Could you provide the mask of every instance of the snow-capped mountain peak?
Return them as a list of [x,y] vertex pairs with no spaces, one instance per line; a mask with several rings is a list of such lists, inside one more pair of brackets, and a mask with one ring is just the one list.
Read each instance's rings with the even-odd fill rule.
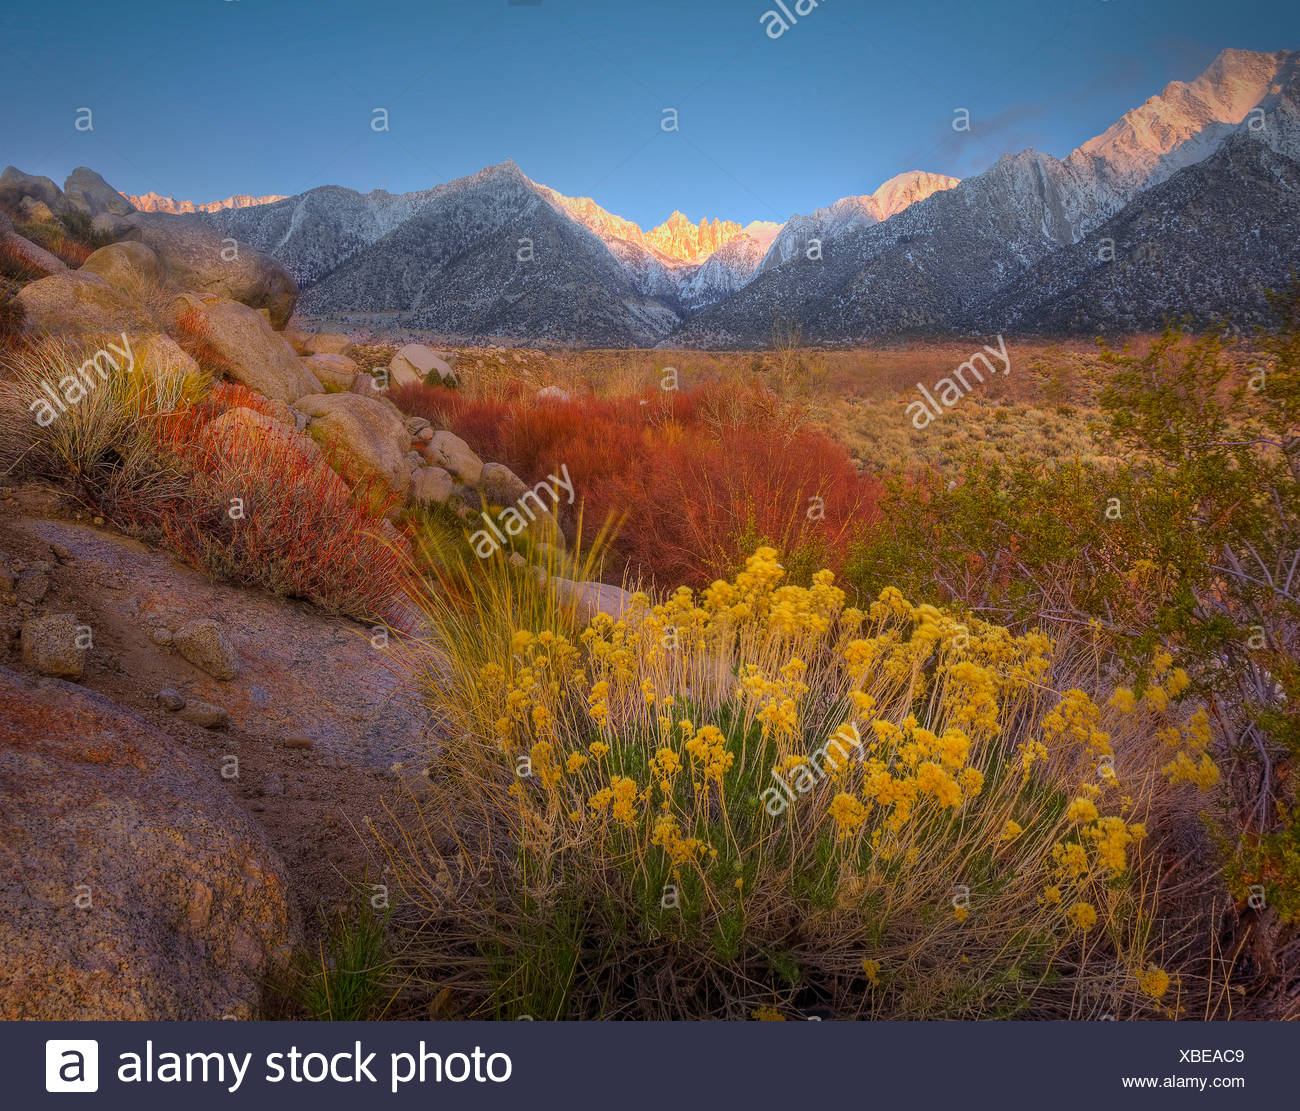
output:
[[886,220],[913,204],[925,199],[936,192],[953,188],[960,183],[958,178],[922,171],[907,171],[889,179],[870,195],[875,204],[879,220]]
[[1078,147],[1066,161],[1071,166],[1094,177],[1125,201],[1139,190],[1159,183],[1180,169],[1210,156],[1277,85],[1286,67],[1295,65],[1296,53],[1287,51],[1264,53],[1225,48],[1202,74],[1190,82],[1174,81],[1098,135]]
[[765,271],[781,265],[807,250],[814,240],[824,246],[827,241],[884,221],[938,192],[950,189],[959,184],[959,179],[924,171],[906,171],[886,181],[872,194],[844,197],[807,215],[795,214],[781,229],[759,268]]

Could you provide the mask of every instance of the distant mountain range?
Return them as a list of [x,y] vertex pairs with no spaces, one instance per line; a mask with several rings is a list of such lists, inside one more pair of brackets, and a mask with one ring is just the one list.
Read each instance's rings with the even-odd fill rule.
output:
[[1062,160],[1031,150],[1005,156],[984,173],[962,180],[916,171],[900,174],[869,195],[848,197],[780,224],[689,220],[678,211],[649,233],[586,198],[568,198],[527,178],[511,160],[430,190],[397,195],[327,186],[282,199],[242,204],[236,197],[191,216],[266,251],[284,264],[304,288],[299,311],[340,320],[430,331],[461,339],[508,338],[578,344],[744,346],[765,344],[777,322],[798,324],[808,341],[842,343],[891,335],[979,332],[1112,332],[1158,327],[1169,315],[1252,323],[1264,317],[1263,287],[1280,284],[1300,258],[1300,54],[1226,50],[1192,83],[1176,81]]
[[236,195],[218,201],[197,204],[189,200],[178,201],[173,198],[150,192],[142,195],[123,194],[139,211],[152,213],[183,214],[192,214],[198,212],[215,212],[227,209],[238,208],[267,204],[286,199],[287,195],[268,195],[264,196]]

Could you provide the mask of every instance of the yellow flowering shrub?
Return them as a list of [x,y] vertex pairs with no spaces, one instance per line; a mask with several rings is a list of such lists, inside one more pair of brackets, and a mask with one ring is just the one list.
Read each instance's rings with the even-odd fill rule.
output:
[[[1140,729],[1171,728],[1178,745],[1165,777],[1185,780],[1210,743],[1203,710],[1181,719],[1175,702],[1186,680],[1166,664],[1158,676],[1166,701],[1089,688],[1049,636],[957,617],[888,588],[864,610],[850,609],[827,571],[806,587],[787,585],[775,550],[763,548],[734,579],[656,599],[638,593],[618,619],[601,614],[583,629],[515,627],[518,614],[486,615],[478,636],[501,649],[460,670],[440,695],[459,723],[446,747],[447,790],[482,799],[498,871],[495,885],[478,892],[477,946],[491,953],[490,1005],[502,1016],[591,1017],[638,977],[681,993],[664,1018],[792,1008],[797,984],[815,982],[819,996],[844,1017],[944,1018],[1076,1013],[1079,982],[1097,976],[1129,1014],[1142,1014],[1164,996],[1150,867],[1143,854],[1151,792],[1164,766],[1150,763]],[[554,969],[538,1002],[540,968]]]

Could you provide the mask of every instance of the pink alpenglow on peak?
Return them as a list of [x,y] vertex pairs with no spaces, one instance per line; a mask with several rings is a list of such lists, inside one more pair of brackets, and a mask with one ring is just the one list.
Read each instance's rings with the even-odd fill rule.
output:
[[137,196],[123,194],[139,211],[153,213],[157,212],[171,214],[191,214],[199,212],[216,212],[231,209],[238,209],[268,204],[287,199],[287,195],[268,195],[264,196],[234,195],[223,200],[198,204],[190,200],[179,200],[152,192]]
[[744,229],[741,225],[732,221],[702,219],[697,227],[681,211],[674,211],[667,220],[645,234],[645,240],[647,244],[674,258],[691,261],[710,255],[728,241],[739,235]]
[[1294,72],[1297,53],[1285,50],[1268,53],[1225,48],[1204,72],[1190,82],[1174,81],[1098,135],[1082,144],[1065,161],[1076,170],[1091,172],[1123,197],[1162,182],[1184,167],[1200,161],[1216,151],[1226,136],[1244,125],[1250,127],[1252,114],[1257,114],[1261,126],[1267,97],[1280,95],[1288,72]]
[[959,179],[945,175],[915,170],[901,173],[882,184],[871,196],[881,221],[888,219],[914,204],[924,200],[935,193],[951,189],[960,183]]

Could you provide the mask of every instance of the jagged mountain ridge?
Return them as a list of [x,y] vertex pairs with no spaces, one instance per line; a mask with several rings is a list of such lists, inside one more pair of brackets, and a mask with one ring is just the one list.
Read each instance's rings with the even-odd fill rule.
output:
[[[1295,52],[1264,54],[1229,50],[1221,53],[1203,77],[1188,85],[1176,82],[1112,128],[1062,160],[1032,150],[1002,157],[991,169],[926,198],[883,223],[850,225],[815,261],[793,251],[788,261],[772,266],[768,257],[757,278],[728,298],[691,316],[673,342],[706,345],[762,344],[776,316],[799,324],[808,339],[842,343],[895,334],[965,331],[975,324],[994,331],[1032,330],[1044,324],[1023,313],[1003,322],[998,311],[1002,294],[1018,280],[1046,282],[1057,255],[1142,198],[1145,191],[1188,174],[1181,187],[1211,191],[1191,203],[1215,207],[1214,190],[1231,194],[1272,188],[1260,174],[1236,180],[1221,174],[1191,174],[1236,135],[1247,135],[1283,157],[1275,167],[1283,192],[1299,187],[1286,170],[1300,155],[1300,80]],[[1206,262],[1214,279],[1201,283],[1197,315],[1230,315],[1243,303],[1257,301],[1258,291],[1237,291],[1266,273],[1279,281],[1280,250],[1272,267],[1231,255],[1214,262],[1212,249]],[[1170,233],[1157,222],[1138,221],[1131,230],[1153,245]],[[1165,299],[1148,297],[1140,317],[1143,328],[1158,325]],[[1191,119],[1202,121],[1200,130],[1191,130]]]
[[1072,152],[1067,161],[1082,172],[1093,174],[1118,196],[1129,199],[1139,190],[1161,183],[1178,170],[1211,155],[1246,118],[1250,110],[1266,100],[1274,83],[1284,87],[1292,81],[1297,60],[1293,53],[1282,51],[1267,54],[1230,49],[1222,51],[1205,71],[1189,84],[1176,80],[1107,129]]
[[[469,328],[564,342],[765,344],[777,319],[797,322],[811,341],[846,342],[882,335],[961,330],[977,324],[1026,330],[1073,318],[1067,304],[1049,304],[1046,295],[1088,284],[1069,251],[1154,189],[1215,158],[1237,133],[1248,133],[1283,158],[1270,166],[1283,192],[1293,187],[1289,168],[1300,150],[1296,53],[1225,50],[1195,81],[1176,81],[1063,159],[1030,150],[1002,157],[990,170],[962,181],[916,171],[900,175],[868,195],[847,198],[781,225],[688,220],[678,212],[649,233],[586,198],[570,198],[529,180],[511,161],[427,191],[398,195],[326,187],[270,204],[197,216],[279,258],[304,286],[303,309],[323,313],[380,313],[397,323],[451,332]],[[1253,281],[1266,270],[1235,254],[1221,261],[1193,309],[1212,313],[1233,310],[1236,280]],[[564,253],[527,272],[516,272],[510,231],[536,230],[535,243]],[[1186,177],[1178,188],[1270,191],[1260,165],[1236,182],[1211,172]],[[1155,222],[1137,219],[1122,226],[1133,258],[1153,257],[1151,243],[1167,233]],[[549,296],[532,280],[543,272],[560,284]],[[1143,292],[1143,320],[1163,302]],[[435,227],[448,219],[468,221],[465,229]],[[1067,271],[1054,278],[1056,259]]]
[[670,305],[643,295],[597,235],[558,211],[510,161],[430,192],[411,215],[360,252],[355,252],[304,292],[299,304],[304,312],[324,315],[381,314],[401,325],[461,336],[545,337],[558,342],[595,342],[613,345],[647,345],[675,328],[680,319]]
[[178,200],[152,191],[138,196],[122,194],[138,211],[178,215],[202,212],[216,212],[229,209],[252,207],[287,199],[287,195],[277,195],[255,196],[243,194],[234,195],[218,201],[197,204],[190,200]]
[[[657,301],[651,317],[662,322],[718,300],[741,288],[758,271],[782,225],[760,221],[745,225],[717,219],[693,223],[679,211],[649,231],[600,207],[592,198],[571,198],[525,177],[512,160],[429,190],[394,195],[381,190],[366,194],[330,185],[265,205],[226,209],[197,214],[211,225],[276,257],[306,290],[317,286],[360,252],[367,251],[407,221],[419,219],[450,197],[515,174],[561,215],[595,235],[632,285],[632,297]],[[929,181],[950,182],[941,176],[920,173],[901,176],[881,189],[890,191],[878,212],[912,203]],[[305,305],[330,304],[333,311],[399,311],[378,308],[389,300],[380,293],[370,305],[361,302],[369,294],[357,287],[354,276],[347,284],[356,299],[345,308],[338,305],[343,279],[328,292],[305,299]],[[641,307],[632,312],[640,320]],[[907,188],[896,188],[906,178]]]
[[926,199],[934,193],[956,187],[959,179],[920,171],[910,171],[891,178],[871,195],[846,197],[807,215],[795,214],[781,227],[760,266],[760,271],[771,270],[815,249],[809,245],[814,241],[824,247],[827,242],[847,233],[884,222],[913,204]]

